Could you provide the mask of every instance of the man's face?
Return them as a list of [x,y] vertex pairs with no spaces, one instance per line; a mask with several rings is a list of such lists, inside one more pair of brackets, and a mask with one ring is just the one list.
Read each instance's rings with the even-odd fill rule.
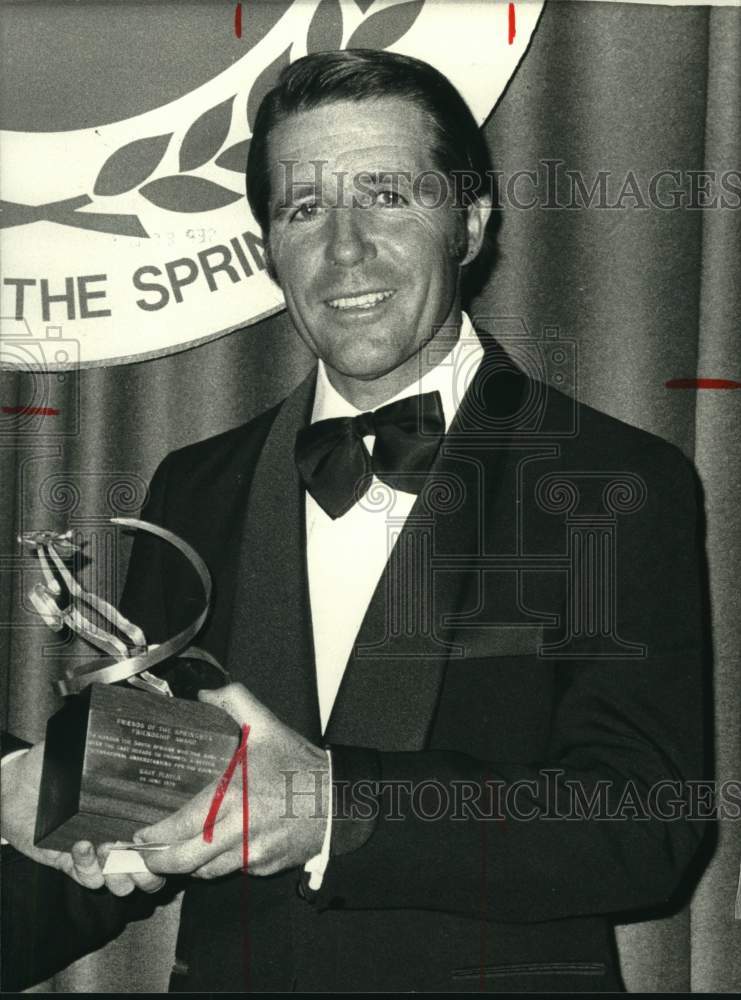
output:
[[[466,217],[454,207],[452,187],[442,206],[439,175],[429,149],[429,139],[421,111],[407,101],[391,98],[358,102],[342,101],[292,115],[273,129],[269,138],[271,221],[268,245],[277,279],[285,295],[288,311],[300,336],[320,359],[342,376],[363,380],[379,379],[415,357],[441,324],[459,322],[458,281],[461,248],[466,243]],[[431,172],[425,183],[419,180],[425,171]]]

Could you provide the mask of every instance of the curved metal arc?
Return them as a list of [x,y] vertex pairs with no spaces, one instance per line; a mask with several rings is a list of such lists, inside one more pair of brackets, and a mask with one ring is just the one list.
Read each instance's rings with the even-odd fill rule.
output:
[[64,696],[77,693],[93,683],[114,683],[125,680],[151,668],[176,655],[186,648],[201,628],[208,614],[212,589],[211,576],[205,562],[189,544],[169,530],[137,518],[112,518],[110,523],[141,530],[159,537],[173,545],[186,557],[197,573],[205,594],[205,607],[193,621],[176,635],[155,648],[138,655],[105,666],[79,672],[55,683],[58,690]]

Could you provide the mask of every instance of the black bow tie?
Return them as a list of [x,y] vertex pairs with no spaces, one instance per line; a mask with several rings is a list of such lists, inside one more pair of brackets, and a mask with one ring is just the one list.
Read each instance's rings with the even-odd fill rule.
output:
[[[344,417],[322,420],[301,429],[297,435],[295,450],[296,464],[306,487],[318,504],[334,519],[343,515],[367,492],[373,475],[394,488],[415,493],[420,491],[424,475],[431,467],[445,429],[444,413],[439,391],[409,397],[355,417]],[[369,434],[376,438],[372,458],[362,440]]]

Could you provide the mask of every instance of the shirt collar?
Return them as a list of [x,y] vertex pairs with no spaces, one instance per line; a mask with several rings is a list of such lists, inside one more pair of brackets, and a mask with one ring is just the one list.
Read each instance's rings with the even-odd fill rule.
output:
[[[407,386],[392,398],[379,405],[384,405],[411,396],[429,392],[438,391],[441,397],[447,430],[452,422],[465,392],[478,368],[484,353],[483,347],[467,314],[463,312],[459,339],[433,368],[428,371],[419,379]],[[337,392],[330,382],[323,362],[319,359],[314,403],[311,422],[338,417],[355,416],[361,412]]]

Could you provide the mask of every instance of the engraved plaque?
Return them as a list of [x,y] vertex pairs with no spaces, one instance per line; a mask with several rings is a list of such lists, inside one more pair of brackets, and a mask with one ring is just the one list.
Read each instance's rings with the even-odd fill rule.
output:
[[239,726],[224,712],[214,706],[96,682],[68,701],[48,722],[35,842],[40,847],[67,851],[79,838],[98,843],[110,840],[130,840],[135,830],[165,818],[222,775],[240,740]]

